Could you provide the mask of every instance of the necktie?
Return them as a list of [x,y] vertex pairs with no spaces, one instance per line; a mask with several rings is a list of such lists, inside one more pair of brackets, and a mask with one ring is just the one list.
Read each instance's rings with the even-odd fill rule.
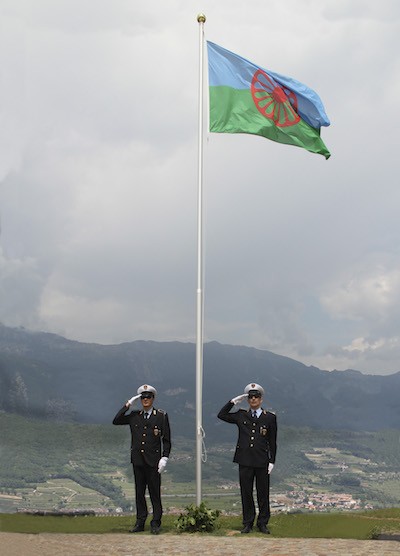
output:
[[254,410],[253,409],[252,415],[253,419],[257,418],[257,412]]
[[145,419],[149,419],[150,416],[149,413],[145,412]]

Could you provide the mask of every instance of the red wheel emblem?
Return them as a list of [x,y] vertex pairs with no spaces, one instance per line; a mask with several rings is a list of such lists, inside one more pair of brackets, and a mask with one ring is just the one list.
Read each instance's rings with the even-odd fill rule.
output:
[[259,112],[266,117],[273,120],[278,127],[285,127],[294,125],[300,121],[300,118],[296,111],[297,107],[297,99],[295,94],[284,87],[278,85],[265,71],[258,69],[254,75],[251,84],[251,92],[253,100]]

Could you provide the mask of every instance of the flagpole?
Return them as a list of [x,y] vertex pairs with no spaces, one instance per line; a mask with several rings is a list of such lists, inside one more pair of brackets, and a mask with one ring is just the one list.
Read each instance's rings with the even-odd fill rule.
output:
[[196,308],[196,504],[200,506],[202,494],[202,447],[203,443],[202,410],[203,357],[203,332],[204,328],[203,321],[204,310],[203,289],[203,251],[202,242],[203,236],[202,223],[203,193],[202,189],[203,181],[203,69],[204,39],[204,25],[206,18],[204,14],[200,14],[196,17],[199,24],[199,99],[198,142],[198,209],[197,218],[198,222],[197,239],[197,285]]

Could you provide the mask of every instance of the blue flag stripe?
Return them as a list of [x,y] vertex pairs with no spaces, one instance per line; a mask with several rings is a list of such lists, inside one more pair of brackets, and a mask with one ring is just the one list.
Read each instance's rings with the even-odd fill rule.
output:
[[314,128],[319,130],[321,126],[329,126],[330,122],[328,118],[321,100],[317,93],[302,83],[292,78],[277,73],[256,65],[242,57],[214,43],[207,41],[209,72],[209,86],[227,86],[237,89],[249,89],[254,74],[259,68],[270,76],[278,83],[295,93],[297,98],[297,111],[301,118]]

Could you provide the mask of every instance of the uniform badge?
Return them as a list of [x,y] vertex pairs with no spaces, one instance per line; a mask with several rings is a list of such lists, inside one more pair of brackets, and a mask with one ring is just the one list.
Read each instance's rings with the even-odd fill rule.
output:
[[156,436],[158,436],[160,432],[158,428],[156,426],[153,431],[153,434]]
[[262,436],[266,436],[267,434],[267,428],[265,427],[260,427],[260,433]]

